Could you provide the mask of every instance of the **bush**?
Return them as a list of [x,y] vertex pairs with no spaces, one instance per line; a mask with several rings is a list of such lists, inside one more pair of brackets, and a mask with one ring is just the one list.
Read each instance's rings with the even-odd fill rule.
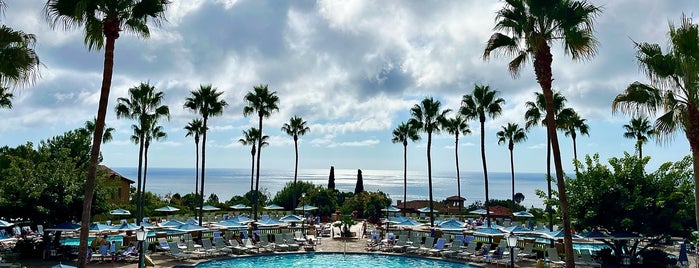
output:
[[642,267],[664,267],[668,265],[676,265],[677,261],[675,258],[671,257],[671,255],[664,251],[660,249],[647,249],[640,252],[639,254],[643,259],[643,263]]

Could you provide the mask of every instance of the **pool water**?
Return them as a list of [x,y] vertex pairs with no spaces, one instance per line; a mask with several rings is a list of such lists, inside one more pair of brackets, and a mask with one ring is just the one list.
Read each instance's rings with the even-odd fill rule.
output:
[[[79,246],[79,242],[80,242],[79,238],[65,238],[60,240],[60,244],[67,246]],[[123,237],[121,236],[109,236],[107,239],[110,243],[114,241],[119,241],[119,242],[123,241]],[[88,245],[91,245],[92,241],[96,238],[94,237],[89,237],[88,240]]]
[[455,268],[458,267],[479,267],[461,263],[404,256],[375,254],[358,254],[354,253],[345,255],[338,253],[311,253],[309,254],[281,254],[219,260],[210,261],[196,265],[197,268],[229,268],[233,267],[250,268],[279,267],[312,267],[335,268],[377,267],[398,268],[433,267]]

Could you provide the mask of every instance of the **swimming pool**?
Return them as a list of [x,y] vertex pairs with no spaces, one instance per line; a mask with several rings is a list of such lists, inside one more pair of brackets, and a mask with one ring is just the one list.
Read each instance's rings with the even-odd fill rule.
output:
[[433,267],[455,268],[458,267],[480,267],[461,263],[405,256],[378,254],[366,254],[350,253],[346,254],[336,253],[311,253],[307,254],[279,254],[209,261],[196,265],[195,268],[228,268],[232,267],[253,268],[276,267],[312,267],[335,268],[376,267],[398,268]]
[[[62,238],[60,241],[61,244],[67,246],[79,246],[80,240],[79,238]],[[119,242],[123,241],[123,237],[121,236],[109,236],[107,239],[110,243],[114,241],[119,241]],[[96,237],[89,237],[88,240],[88,245],[90,245],[95,238]]]

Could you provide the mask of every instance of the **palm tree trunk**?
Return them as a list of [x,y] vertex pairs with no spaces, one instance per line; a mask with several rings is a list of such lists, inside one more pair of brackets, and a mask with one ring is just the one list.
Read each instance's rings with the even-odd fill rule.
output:
[[[547,183],[547,188],[548,200],[552,200],[552,188],[551,183],[552,179],[551,172],[551,140],[549,134],[547,130],[547,173],[546,177]],[[548,227],[550,232],[553,232],[553,213],[551,205],[547,202],[546,207],[546,209],[549,214],[549,222]],[[553,241],[551,241],[551,245],[553,248]]]
[[458,129],[455,135],[455,162],[456,166],[457,184],[457,195],[459,199],[458,201],[459,203],[458,212],[459,216],[459,220],[462,220],[462,212],[463,202],[461,202],[461,197],[460,176],[459,164],[458,155]]
[[293,208],[296,208],[297,201],[296,200],[297,196],[296,195],[297,176],[298,166],[298,148],[297,139],[298,138],[294,137],[295,147],[295,163],[294,180],[294,184],[292,194],[293,192],[293,199],[292,197],[293,203]]
[[542,88],[546,101],[547,119],[547,131],[549,135],[552,148],[558,188],[559,194],[560,208],[562,216],[564,233],[564,242],[566,267],[575,267],[573,255],[571,228],[568,211],[568,206],[566,189],[563,174],[559,144],[556,132],[556,123],[553,117],[553,100],[551,64],[553,60],[549,45],[544,42],[535,56],[534,66],[537,79]]
[[[145,202],[145,193],[147,177],[148,159],[148,154],[149,146],[150,145],[146,144],[144,152],[144,161],[143,178],[143,182],[142,184],[140,206],[142,210],[142,213],[145,214],[144,210],[143,210]],[[143,219],[143,215],[142,214],[141,221],[137,222],[137,225],[141,225],[142,219]]]
[[575,134],[573,134],[571,135],[573,142],[574,156],[575,170],[577,176],[578,170],[578,164],[577,151],[576,142],[576,138]]
[[515,201],[514,203],[515,197],[515,182],[513,158],[513,150],[514,149],[510,148],[510,154],[511,172],[511,179],[512,193],[511,197],[513,202],[513,209],[514,207]]
[[253,190],[254,184],[255,164],[255,145],[253,145],[253,147],[251,151],[251,177],[250,192],[254,191]]
[[97,117],[90,155],[90,162],[87,177],[85,183],[85,194],[81,219],[80,240],[77,267],[81,268],[85,268],[87,264],[87,253],[89,230],[89,226],[91,219],[91,210],[95,187],[95,181],[96,173],[102,141],[109,98],[113,69],[113,62],[116,37],[108,35],[106,37],[103,77],[100,94]]
[[428,179],[429,197],[430,219],[430,227],[434,227],[433,198],[431,168],[431,143],[432,133],[428,131],[427,155],[428,169]]
[[407,142],[403,142],[404,149],[404,153],[403,157],[404,163],[404,170],[403,168],[404,174],[404,182],[403,201],[403,213],[405,213],[407,208],[407,160]]
[[637,142],[639,153],[639,159],[642,159],[642,143],[640,139]]
[[259,135],[257,141],[258,142],[257,163],[255,190],[253,197],[253,209],[254,221],[257,221],[258,217],[258,210],[259,190],[260,168],[260,163],[262,147],[262,136],[263,138],[262,125],[263,118],[262,114],[259,114],[259,125],[258,123]]
[[137,212],[136,214],[137,222],[141,222],[143,215],[141,204],[142,196],[142,180],[143,168],[142,170],[143,162],[144,147],[145,147],[143,140],[144,138],[142,134],[139,134],[139,149],[138,170],[137,181],[136,202]]
[[[199,143],[197,140],[195,143],[196,158],[195,156],[195,199],[198,194],[199,184]],[[197,217],[198,211],[195,210],[195,218]]]
[[689,126],[686,131],[686,135],[692,152],[693,162],[693,169],[695,185],[695,218],[697,226],[697,229],[699,229],[699,126],[697,126],[699,119],[699,112],[694,105],[689,104],[687,109],[688,111],[689,122]]
[[207,133],[207,128],[208,118],[204,116],[203,121],[203,129],[204,129],[202,137],[202,145],[201,152],[202,150],[201,163],[201,177],[200,194],[200,198],[199,219],[199,226],[202,226],[203,218],[204,193],[205,179],[205,153]]
[[486,208],[486,213],[487,227],[491,227],[490,211],[488,201],[489,203],[489,194],[487,165],[486,162],[485,148],[484,141],[485,143],[484,128],[484,119],[480,120],[481,135],[480,140],[481,138],[481,153],[483,170],[484,174],[485,190],[485,200],[484,204]]

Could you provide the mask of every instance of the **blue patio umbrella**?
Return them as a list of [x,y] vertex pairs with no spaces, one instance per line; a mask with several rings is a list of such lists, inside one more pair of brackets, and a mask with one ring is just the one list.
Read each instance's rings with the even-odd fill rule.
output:
[[464,228],[465,224],[465,223],[455,220],[451,219],[453,220],[448,220],[440,223],[437,227],[438,228],[442,230],[461,230]]
[[612,237],[600,231],[595,231],[586,232],[579,235],[581,238],[592,239],[608,239],[612,238]]
[[94,223],[89,226],[89,230],[94,232],[111,231],[115,229],[112,226],[104,224],[96,223]]
[[119,226],[115,228],[114,229],[114,230],[123,231],[133,231],[139,229],[140,227],[134,224],[128,223],[129,222],[124,222]]
[[520,212],[515,212],[514,211],[513,216],[518,217],[532,218],[535,216],[531,213],[526,211],[518,211]]
[[141,226],[145,228],[148,228],[149,229],[154,227],[155,226],[151,224],[144,221],[145,222],[143,222],[139,225],[137,226],[141,227]]
[[237,222],[243,224],[248,223],[253,221],[249,218],[244,216],[235,216],[230,218],[226,221],[232,221]]
[[180,210],[180,209],[175,207],[169,206],[166,206],[155,209],[154,211],[165,212],[175,212]]
[[318,209],[319,208],[311,205],[304,205],[304,206],[296,208],[295,210],[298,211],[310,211]]
[[207,211],[213,211],[220,210],[220,208],[214,206],[208,205],[204,205],[206,206],[203,206],[202,210]]
[[497,229],[493,228],[486,227],[482,227],[477,229],[473,232],[474,235],[487,236],[496,236],[502,235],[506,234]]
[[78,224],[69,222],[65,222],[65,223],[58,224],[44,230],[47,231],[76,231],[80,229],[82,227]]
[[288,215],[279,219],[280,221],[285,222],[302,222],[303,220],[300,216],[296,215]]
[[[421,213],[428,213],[430,212],[430,208],[428,207],[424,207],[417,210],[417,211]],[[435,209],[434,210],[433,208],[433,212],[436,213],[439,211]]]
[[508,227],[500,228],[500,230],[506,233],[523,234],[528,234],[533,233],[533,231],[523,227],[519,225],[515,226],[512,226]]
[[470,214],[479,215],[486,215],[487,211],[484,209],[475,209],[477,210],[473,210],[469,212]]
[[184,223],[194,225],[199,225],[199,220],[194,218],[190,218]]
[[394,223],[396,224],[409,220],[409,218],[403,217],[391,217],[393,218],[388,218],[388,222],[390,223]]
[[130,211],[123,209],[119,208],[111,211],[110,212],[111,215],[115,215],[124,216],[131,215]]
[[50,268],[78,268],[75,266],[73,266],[59,263],[59,264],[53,266]]
[[174,230],[187,232],[196,231],[201,231],[208,230],[208,228],[202,227],[198,225],[190,224],[186,223],[174,228]]
[[0,220],[0,228],[6,227],[10,227],[14,225],[14,223],[12,223],[2,220]]
[[268,210],[284,210],[285,208],[275,204],[273,204],[263,207],[263,209]]
[[173,228],[181,225],[185,223],[180,221],[173,219],[161,223],[160,226],[163,227],[171,227]]
[[383,212],[399,212],[402,210],[392,205],[387,208],[384,208],[380,210]]
[[226,227],[227,229],[236,230],[241,230],[249,228],[247,227],[249,226],[233,221],[228,220],[224,221],[221,221],[214,224],[222,227]]
[[268,219],[258,221],[257,224],[257,225],[262,226],[266,226],[268,227],[273,226],[277,226],[285,224],[285,222],[273,219],[268,218]]
[[413,227],[423,225],[423,224],[414,220],[410,219],[407,219],[404,221],[396,224],[396,226],[403,227]]
[[251,207],[243,204],[237,204],[229,207],[236,210],[244,210],[251,209]]

